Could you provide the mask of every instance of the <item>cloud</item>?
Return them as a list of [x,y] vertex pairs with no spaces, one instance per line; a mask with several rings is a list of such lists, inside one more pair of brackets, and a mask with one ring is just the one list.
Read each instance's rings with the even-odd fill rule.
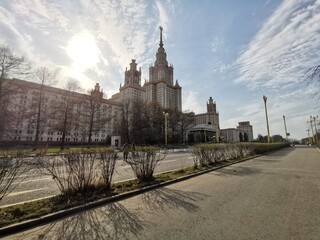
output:
[[261,87],[273,88],[301,81],[306,70],[311,67],[319,63],[320,51],[319,52],[320,40],[320,1],[310,1],[312,0],[297,1],[285,0],[275,11],[269,19],[265,22],[260,30],[248,45],[244,52],[242,52],[236,62],[239,68],[240,75],[236,80],[237,83],[242,83],[253,89]]
[[[106,1],[98,0],[67,1],[61,0],[52,1],[46,0],[32,0],[28,1],[12,0],[0,6],[0,37],[11,46],[19,49],[21,53],[29,58],[35,66],[44,64],[61,68],[67,76],[73,78],[77,77],[85,88],[93,82],[98,82],[106,89],[116,92],[119,84],[123,81],[124,69],[128,66],[132,59],[137,59],[139,66],[143,68],[143,76],[147,72],[147,68],[154,59],[158,38],[158,27],[161,23],[165,28],[165,34],[167,34],[171,21],[171,16],[174,11],[174,5],[169,1],[159,1],[151,2],[143,0],[110,0]],[[94,60],[81,71],[75,72],[75,58],[70,56],[71,43],[75,37],[85,32],[87,36],[94,36],[95,54],[91,56]],[[76,49],[72,50],[74,57],[75,53],[88,50],[84,47],[74,45]],[[91,74],[93,69],[97,74]]]
[[223,40],[220,38],[216,37],[212,40],[211,45],[211,49],[212,53],[216,53],[217,51],[221,51],[223,49],[224,45]]
[[160,0],[156,1],[156,7],[159,13],[159,22],[161,26],[165,29],[168,29],[171,21],[170,13],[174,13],[174,5],[170,2],[172,1],[158,1]]
[[199,103],[198,98],[199,100],[198,94],[200,93],[193,91],[187,91],[186,94],[183,94],[183,101],[182,99],[183,105],[183,111],[193,111],[198,114],[200,113],[204,113],[205,111],[205,103]]

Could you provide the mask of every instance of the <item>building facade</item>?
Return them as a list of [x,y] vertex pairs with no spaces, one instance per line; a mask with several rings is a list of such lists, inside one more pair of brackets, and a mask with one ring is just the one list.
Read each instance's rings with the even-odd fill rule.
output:
[[220,129],[220,133],[222,141],[227,142],[249,142],[254,140],[253,137],[253,127],[251,126],[249,121],[242,121],[244,122],[239,122],[237,127],[235,128]]
[[119,92],[113,95],[111,99],[117,102],[122,102],[129,101],[133,99],[140,99],[149,102],[158,102],[163,109],[174,109],[182,112],[182,104],[181,93],[182,89],[177,80],[174,84],[174,70],[173,66],[168,64],[166,51],[165,51],[163,42],[162,33],[163,29],[160,26],[160,36],[159,47],[156,54],[156,59],[153,65],[149,66],[149,79],[142,86],[141,79],[141,67],[138,71],[136,60],[132,59],[129,70],[125,70],[124,84],[120,85]]
[[207,112],[205,113],[195,115],[195,125],[189,130],[189,134],[193,135],[194,141],[198,142],[219,142],[219,113],[217,110],[216,106],[216,102],[214,102],[212,97],[210,97],[207,103]]
[[7,80],[6,89],[8,90],[6,111],[8,116],[4,127],[5,131],[1,132],[0,139],[1,142],[34,142],[37,137],[39,143],[46,143],[59,142],[63,141],[72,143],[91,142],[95,143],[102,142],[106,142],[107,138],[115,134],[115,125],[119,120],[121,116],[121,104],[103,98],[103,92],[98,83],[92,91],[88,94],[84,94],[69,90],[66,90],[17,79]]
[[[129,103],[136,99],[146,102],[157,102],[164,109],[182,111],[181,87],[176,79],[174,83],[174,67],[168,64],[166,52],[164,48],[162,33],[163,29],[160,26],[160,38],[155,61],[149,68],[149,78],[142,86],[141,79],[142,72],[135,60],[131,60],[130,67],[124,71],[124,82],[120,85],[119,92],[115,94],[109,99],[103,98],[103,92],[98,83],[88,94],[79,93],[70,89],[62,89],[17,79],[7,80],[6,85],[9,92],[5,100],[1,98],[1,109],[5,101],[5,111],[10,117],[0,119],[0,142],[9,141],[32,142],[37,141],[45,143],[63,141],[77,143],[95,143],[111,141],[111,136],[116,137],[120,135],[118,127],[122,117],[123,103]],[[220,140],[228,142],[253,141],[253,131],[249,121],[239,122],[238,128],[220,130],[219,115],[216,104],[211,96],[207,103],[207,113],[194,115],[194,124],[188,126],[187,134],[192,134],[197,142],[219,142]],[[122,139],[114,138],[120,144]]]
[[240,142],[240,138],[239,138],[241,131],[235,128],[227,128],[225,129],[221,129],[220,131],[220,135],[221,141],[226,142]]
[[40,142],[58,142],[62,141],[71,142],[105,142],[108,137],[119,135],[117,126],[121,120],[122,104],[137,99],[147,102],[158,102],[162,108],[167,109],[182,110],[181,90],[177,80],[174,85],[174,71],[173,66],[168,64],[167,57],[163,42],[162,33],[163,29],[160,26],[160,39],[155,62],[149,69],[149,78],[142,87],[141,78],[141,68],[137,69],[137,62],[133,59],[128,70],[127,68],[124,73],[124,83],[120,85],[119,92],[115,94],[109,99],[103,98],[103,92],[98,83],[90,93],[86,94],[76,92],[69,89],[61,89],[57,88],[17,79],[8,79],[6,85],[10,90],[10,94],[6,97],[11,99],[5,107],[6,112],[10,113],[10,119],[7,124],[4,119],[0,124],[0,130],[5,128],[5,131],[0,131],[0,142],[18,141],[25,142],[34,142],[36,138]]
[[241,131],[243,135],[243,139],[248,141],[252,141],[254,140],[253,137],[253,128],[249,121],[242,121],[244,122],[239,122],[237,128],[237,129]]

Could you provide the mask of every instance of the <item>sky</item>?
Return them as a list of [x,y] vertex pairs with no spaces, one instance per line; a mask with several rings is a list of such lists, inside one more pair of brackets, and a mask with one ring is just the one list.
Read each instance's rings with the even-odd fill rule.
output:
[[129,66],[131,59],[135,59],[141,68],[143,81],[148,78],[148,67],[155,62],[156,52],[159,46],[159,26],[163,26],[164,42],[168,62],[174,66],[174,79],[178,80],[182,90],[182,109],[199,113],[206,113],[206,104],[210,96],[216,102],[220,118],[220,128],[235,128],[240,121],[250,121],[256,138],[258,134],[267,135],[267,131],[263,95],[267,96],[267,108],[271,135],[279,134],[285,136],[283,116],[285,116],[288,131],[291,138],[299,139],[307,136],[308,121],[311,116],[320,115],[320,109],[313,95],[316,91],[316,87],[308,86],[304,81],[306,71],[311,67],[320,64],[320,0],[157,0],[0,0],[0,44],[8,45],[16,55],[25,56],[34,68],[45,67],[53,70],[60,69],[60,77],[56,87],[63,88],[68,78],[76,79],[80,82],[83,90],[93,89],[95,83],[99,83],[108,98],[118,92],[120,83],[124,83],[124,70]]

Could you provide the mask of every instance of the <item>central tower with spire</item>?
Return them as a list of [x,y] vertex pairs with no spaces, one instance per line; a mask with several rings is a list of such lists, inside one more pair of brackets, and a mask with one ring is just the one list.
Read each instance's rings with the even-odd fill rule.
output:
[[174,85],[173,69],[174,70],[173,66],[168,64],[166,52],[164,48],[163,37],[163,29],[160,25],[160,35],[159,46],[156,55],[156,59],[153,66],[152,64],[149,68],[149,81],[146,81],[142,87],[141,84],[141,69],[137,70],[137,64],[134,58],[130,64],[130,69],[125,71],[125,80],[123,85],[124,86],[120,85],[120,92],[112,96],[112,99],[116,101],[121,102],[138,98],[143,99],[148,102],[158,102],[163,108],[168,109],[175,109],[181,112],[182,108],[181,93],[181,88],[176,80]]
[[163,39],[163,29],[160,25],[160,36],[159,47],[156,54],[156,59],[153,66],[152,64],[149,68],[149,81],[145,84],[146,92],[146,100],[150,102],[153,101],[157,101],[163,108],[172,109],[182,110],[181,95],[181,88],[178,83],[178,80],[174,85],[173,82],[174,77],[173,72],[174,69],[172,65],[168,66],[167,55],[164,48]]

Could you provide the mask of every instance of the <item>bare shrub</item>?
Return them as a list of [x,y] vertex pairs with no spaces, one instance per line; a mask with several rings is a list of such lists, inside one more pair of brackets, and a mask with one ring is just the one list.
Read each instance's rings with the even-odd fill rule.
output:
[[220,162],[224,160],[225,154],[225,147],[224,145],[204,144],[200,144],[195,146],[194,146],[191,151],[192,155],[193,153],[195,167],[199,166],[197,165],[203,166],[212,165],[212,164]]
[[95,169],[94,163],[98,154],[92,150],[86,150],[81,152],[77,152],[71,151],[62,156],[64,161],[67,165],[70,173],[68,181],[69,181],[71,188],[74,192],[79,192],[83,193],[87,190],[93,188],[95,184],[97,179],[97,175]]
[[97,183],[98,178],[95,169],[95,161],[97,157],[97,153],[92,150],[83,150],[78,152],[74,151],[67,152],[63,155],[55,157],[48,157],[47,155],[43,154],[38,157],[38,169],[44,174],[52,176],[56,183],[59,189],[63,193],[83,193],[88,190],[93,188]]
[[16,151],[18,152],[13,152],[9,153],[9,152],[4,153],[2,157],[0,157],[0,201],[7,195],[15,189],[23,180],[23,178],[18,179],[22,174],[27,172],[30,168],[28,163],[25,157],[26,157],[26,153],[22,151]]
[[200,144],[193,147],[191,151],[193,155],[194,166],[196,169],[199,165],[202,166],[207,166],[211,164],[218,163],[222,161],[232,160],[236,159],[240,159],[251,156],[255,154],[259,154],[278,149],[286,147],[290,144],[286,143],[274,143],[270,144],[258,143],[239,143],[237,144],[218,144],[220,145],[214,144]]
[[248,144],[241,144],[239,145],[240,151],[240,155],[243,159],[244,158],[254,155],[254,149],[252,145]]
[[38,169],[42,174],[51,176],[55,182],[59,189],[61,193],[63,193],[67,192],[70,188],[68,179],[69,177],[69,171],[68,167],[64,162],[61,156],[48,156],[44,153],[42,153],[37,155],[37,161]]
[[212,157],[212,163],[218,163],[226,160],[225,157],[225,152],[226,148],[225,145],[214,145],[212,151],[212,155],[211,153]]
[[203,145],[197,145],[192,148],[191,152],[193,155],[194,167],[197,168],[199,166],[203,166],[207,165],[207,162],[209,158],[208,153]]
[[237,159],[241,157],[241,151],[238,145],[236,144],[228,144],[227,148],[228,154],[228,160],[230,160]]
[[156,167],[160,162],[162,160],[165,158],[166,154],[165,152],[157,151],[156,147],[149,146],[147,147],[136,147],[135,149],[131,149],[128,155],[128,158],[124,161],[129,164],[133,171],[137,179],[141,182],[145,182],[152,181],[153,179],[153,174]]
[[114,171],[117,158],[117,153],[111,148],[108,148],[104,149],[100,149],[98,153],[99,153],[100,158],[100,162],[99,167],[100,167],[101,175],[102,178],[106,188],[109,189],[110,189],[112,179]]

